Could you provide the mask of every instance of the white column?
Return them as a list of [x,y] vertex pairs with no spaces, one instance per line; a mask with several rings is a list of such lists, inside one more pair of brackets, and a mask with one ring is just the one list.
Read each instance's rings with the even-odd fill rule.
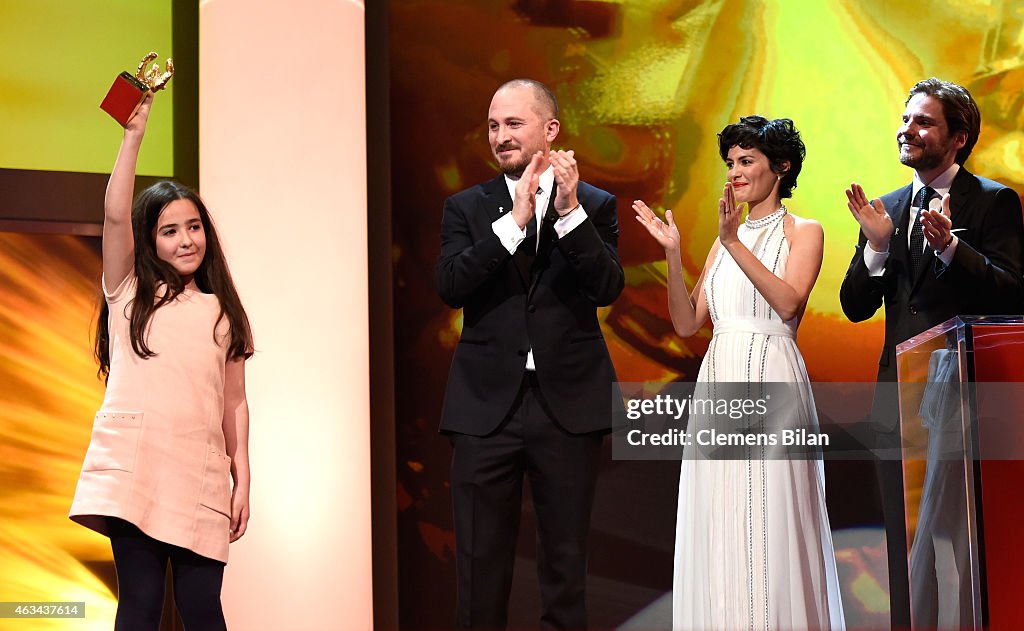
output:
[[237,286],[254,328],[257,355],[247,364],[248,397],[251,415],[252,515],[247,535],[232,546],[222,595],[230,629],[267,630],[372,629],[367,281],[364,44],[363,2],[335,0],[207,0],[200,5],[200,191],[217,224]]

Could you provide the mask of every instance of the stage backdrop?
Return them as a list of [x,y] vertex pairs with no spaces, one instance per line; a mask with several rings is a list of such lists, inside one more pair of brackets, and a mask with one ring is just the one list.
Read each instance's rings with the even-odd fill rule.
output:
[[[909,182],[912,172],[898,163],[895,136],[909,86],[932,74],[967,85],[981,106],[984,122],[981,139],[967,167],[1024,191],[1022,28],[1023,2],[752,1],[394,0],[390,8],[393,213],[401,618],[407,628],[442,628],[451,623],[454,604],[453,538],[447,482],[450,447],[436,432],[448,365],[461,329],[460,312],[447,309],[435,294],[432,271],[439,249],[441,206],[446,196],[496,175],[486,136],[486,111],[494,89],[509,78],[528,77],[548,83],[560,101],[562,130],[555,146],[576,151],[582,178],[619,196],[620,256],[628,284],[619,301],[601,311],[604,331],[621,381],[693,380],[709,341],[710,330],[683,341],[673,334],[666,310],[664,253],[633,219],[630,202],[639,197],[658,210],[673,209],[682,234],[684,268],[691,287],[717,234],[717,202],[727,173],[718,155],[716,134],[725,125],[751,113],[794,119],[807,145],[807,158],[789,210],[821,221],[826,232],[823,268],[800,328],[799,341],[813,380],[873,381],[882,338],[881,317],[853,326],[842,317],[837,294],[858,234],[845,204],[844,188],[856,180],[874,197]],[[645,610],[670,588],[677,463],[609,463],[599,479],[592,540],[590,616],[597,628],[620,624]],[[884,547],[877,530],[880,517],[869,464],[828,463],[829,490],[847,613],[854,628],[883,624],[887,617]],[[532,514],[526,502],[513,597],[513,626],[534,627],[537,619]]]
[[[0,232],[0,459],[0,596],[5,601],[78,601],[86,603],[86,620],[73,621],[76,629],[108,629],[113,619],[115,582],[108,539],[69,521],[67,514],[91,431],[91,420],[103,397],[103,384],[96,374],[90,343],[100,297],[98,289],[100,270],[99,239],[59,235],[37,235]],[[0,628],[63,629],[72,624],[70,620],[0,620]]]
[[[167,58],[172,56],[172,1],[92,0],[69,2],[62,0],[0,0],[0,107],[0,169],[109,173],[121,139],[117,124],[98,107],[115,77],[123,70],[134,74],[142,57],[151,51],[158,52],[161,70]],[[139,175],[169,176],[173,171],[173,80],[153,111],[146,137],[147,150],[139,156]],[[185,67],[182,72],[191,73],[196,69]]]

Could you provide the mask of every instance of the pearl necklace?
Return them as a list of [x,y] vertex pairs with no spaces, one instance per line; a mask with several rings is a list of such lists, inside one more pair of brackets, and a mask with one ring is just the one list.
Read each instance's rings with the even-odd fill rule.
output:
[[745,225],[750,229],[759,229],[765,227],[774,223],[788,212],[785,205],[781,205],[779,209],[769,215],[756,219],[750,219],[749,216],[745,219]]

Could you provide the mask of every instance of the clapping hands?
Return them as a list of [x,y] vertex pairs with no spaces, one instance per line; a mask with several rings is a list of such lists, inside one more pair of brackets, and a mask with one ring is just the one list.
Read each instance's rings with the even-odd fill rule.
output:
[[933,250],[937,252],[944,251],[952,240],[951,230],[952,226],[950,210],[950,196],[948,192],[942,197],[941,210],[924,209],[921,213],[921,220],[924,236]]
[[719,201],[719,239],[723,246],[728,246],[738,241],[738,229],[746,204],[738,206],[735,199],[735,192],[732,183],[727,182],[724,187],[722,196]]
[[513,202],[513,208],[511,213],[518,226],[522,229],[534,218],[536,210],[536,193],[539,186],[539,176],[547,168],[548,162],[545,158],[543,152],[539,151],[532,156],[530,163],[526,166],[515,187],[515,198]]
[[559,215],[563,216],[576,208],[578,204],[577,191],[579,176],[577,164],[574,158],[574,151],[552,150],[549,155],[549,161],[553,168],[554,176],[557,186],[557,190],[554,202],[554,206]]
[[574,150],[551,150],[546,158],[540,151],[533,155],[530,162],[524,170],[516,186],[512,214],[521,229],[536,215],[536,192],[539,186],[539,178],[549,165],[552,167],[556,189],[554,204],[556,212],[561,216],[565,216],[579,205],[577,194],[579,178],[578,166],[574,156]]
[[680,234],[675,224],[671,210],[666,210],[664,222],[641,200],[635,200],[632,205],[635,212],[637,221],[646,228],[651,236],[668,252],[678,252],[680,243]]
[[854,217],[858,222],[871,248],[877,252],[887,252],[891,236],[894,229],[892,221],[880,199],[874,199],[870,203],[863,189],[858,183],[852,183],[850,188],[845,191],[848,199],[848,207]]

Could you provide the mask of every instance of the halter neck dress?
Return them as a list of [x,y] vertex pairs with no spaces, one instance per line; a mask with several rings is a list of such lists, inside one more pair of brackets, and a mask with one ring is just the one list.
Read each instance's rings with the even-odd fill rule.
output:
[[[673,629],[691,630],[845,629],[834,554],[825,502],[823,464],[819,459],[771,459],[755,452],[745,459],[726,460],[697,458],[688,446],[682,462],[678,497],[673,589]],[[742,383],[755,390],[768,381],[796,383],[798,407],[793,426],[818,428],[807,371],[796,343],[797,319],[783,321],[756,289],[724,247],[720,247],[708,271],[703,287],[715,332],[698,374],[698,387],[714,390],[716,384]],[[739,225],[738,238],[774,274],[784,279],[790,250],[783,228],[786,210],[784,206],[771,215]],[[690,417],[690,432],[710,420]]]

